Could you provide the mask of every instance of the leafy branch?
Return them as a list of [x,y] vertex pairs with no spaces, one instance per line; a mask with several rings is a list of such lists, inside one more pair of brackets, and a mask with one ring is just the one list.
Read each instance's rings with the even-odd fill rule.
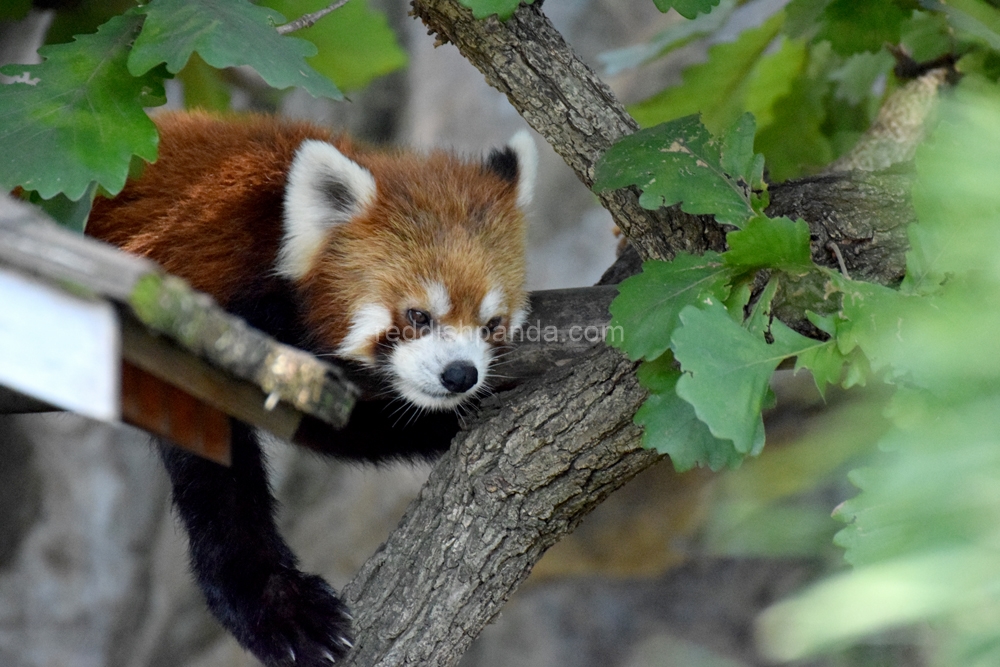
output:
[[[506,396],[501,411],[484,413],[453,448],[380,553],[370,561],[346,591],[360,610],[357,623],[367,630],[352,664],[454,663],[485,620],[494,615],[544,549],[573,526],[604,493],[580,486],[580,479],[623,482],[658,459],[647,450],[637,450],[637,431],[624,429],[619,401],[589,402],[616,387],[631,406],[646,401],[636,418],[676,432],[675,466],[705,461],[715,469],[743,456],[731,439],[716,439],[689,403],[675,396],[680,374],[666,350],[674,342],[658,340],[661,355],[639,367],[639,380],[654,391],[648,393],[604,364],[624,362],[608,350]],[[442,42],[452,42],[497,87],[589,185],[594,182],[597,159],[618,139],[632,133],[636,127],[604,85],[571,52],[536,6],[522,6],[505,22],[476,20],[452,0],[417,0],[413,8]],[[793,240],[803,227],[792,221],[796,207],[806,208],[796,182],[772,189],[772,206],[785,204],[788,221],[767,220],[767,225],[744,224],[748,234],[746,255],[722,262],[726,232],[707,216],[688,214],[676,207],[648,211],[638,205],[638,193],[629,187],[599,195],[642,257],[672,257],[707,284],[720,281],[733,297],[734,312],[750,306],[750,318],[726,311],[725,317],[749,348],[768,348],[748,365],[755,372],[779,364],[785,353],[809,360],[817,378],[831,377],[843,367],[836,344],[792,336],[773,319],[780,283],[793,283],[807,245]],[[852,228],[839,228],[840,216],[849,219],[859,191],[875,207],[866,224],[910,209],[895,189],[910,187],[861,175],[834,175],[803,183],[809,202],[824,201],[823,214],[809,217],[810,232],[823,239],[842,232],[858,235]],[[755,290],[753,281],[732,277],[756,275],[755,238],[768,236],[770,224],[789,229],[793,239],[779,264],[788,268],[769,296]],[[499,515],[485,525],[503,526],[501,541],[489,540],[482,549],[449,538],[461,523]],[[857,243],[843,258],[851,272],[892,245],[877,233],[877,243]],[[609,434],[602,445],[579,448],[580,433],[538,431],[540,424],[561,428],[581,422]],[[534,454],[544,451],[562,461],[564,454],[587,469],[578,477],[548,458],[545,465],[535,464]],[[383,603],[401,588],[427,603],[418,610]],[[481,577],[451,576],[463,572],[470,558],[489,562]],[[836,316],[815,316],[811,327],[836,331]],[[475,508],[442,518],[449,497],[462,508],[477,502]],[[698,326],[701,310],[693,303],[692,310],[674,309]],[[579,383],[605,372],[609,380],[582,389]],[[416,559],[433,564],[429,571],[405,567]],[[677,253],[714,248],[717,254],[698,256]],[[783,343],[777,355],[769,348],[768,336]],[[521,440],[525,432],[542,433],[539,440]],[[504,509],[483,509],[479,504],[499,502]],[[812,254],[828,255],[823,243]],[[554,380],[561,389],[553,392],[547,381]],[[551,486],[552,495],[534,492]],[[660,271],[671,265],[652,263]],[[377,631],[391,627],[390,637]]]
[[[571,70],[543,18],[527,8],[516,12],[501,29],[478,30],[444,2],[423,1],[416,11],[441,38],[455,43],[566,158],[584,182],[610,188],[639,187],[638,204],[676,206],[645,215],[609,206],[623,231],[644,259],[677,256],[672,263],[646,262],[643,273],[626,283],[612,311],[628,333],[621,349],[642,362],[637,376],[649,394],[636,416],[647,443],[667,448],[676,467],[735,465],[762,445],[759,410],[769,402],[766,378],[786,358],[811,371],[819,387],[837,383],[848,386],[888,379],[904,387],[893,404],[896,429],[883,443],[892,452],[878,462],[876,471],[853,474],[863,493],[839,514],[856,523],[838,539],[862,568],[776,607],[762,622],[767,650],[778,659],[797,659],[839,642],[919,619],[937,618],[943,643],[938,665],[984,664],[995,659],[995,632],[969,620],[995,614],[995,600],[975,592],[989,588],[997,575],[992,551],[998,506],[980,492],[996,484],[996,367],[981,355],[995,346],[996,321],[982,298],[995,292],[995,187],[997,115],[995,55],[1000,14],[985,3],[972,1],[918,10],[906,2],[791,2],[780,20],[784,34],[779,52],[760,56],[751,74],[764,83],[783,70],[793,81],[780,96],[756,97],[754,82],[740,88],[745,103],[757,103],[765,122],[754,142],[778,179],[821,168],[848,148],[881,108],[895,110],[891,123],[878,122],[862,145],[891,148],[895,159],[839,161],[839,169],[894,166],[896,174],[826,174],[767,188],[774,203],[763,212],[738,196],[740,169],[720,170],[722,139],[665,131],[621,139],[614,134],[629,126],[611,103],[604,117],[572,103],[598,88],[584,74],[570,79],[584,95],[567,95],[570,86],[532,79],[531,48],[553,51],[552,79]],[[911,249],[902,265],[902,250],[876,221],[867,231],[833,231],[830,222],[850,207],[838,194],[857,187],[872,201],[908,200],[913,177],[899,161],[911,159],[944,76],[903,63],[919,79],[898,89],[891,79],[883,95],[874,84],[892,69],[893,59],[877,52],[885,41],[901,44],[909,55],[932,62],[948,52],[967,76],[929,148],[920,153],[913,202],[921,221],[909,229]],[[799,337],[774,316],[778,311],[809,321],[814,338]],[[702,212],[738,229],[724,233],[729,246],[704,242],[713,227]],[[676,98],[699,99],[692,86],[709,89],[707,73],[686,79]],[[607,174],[589,160],[610,137],[619,143],[607,153]],[[726,66],[746,68],[746,61],[717,59],[710,51],[716,82]],[[795,187],[823,198],[816,210],[809,195],[781,200]],[[881,258],[887,272],[864,264],[865,254]],[[846,275],[872,277],[900,288],[849,279]],[[671,180],[676,169],[685,169],[694,179]],[[974,493],[963,492],[967,478],[977,480]],[[531,40],[533,30],[538,42],[522,49],[516,40]],[[602,191],[604,202],[627,189]],[[866,425],[845,425],[845,438]],[[900,190],[883,198],[898,176]],[[590,138],[576,135],[584,119]],[[878,220],[885,212],[872,208],[869,218]],[[883,595],[885,584],[902,595]],[[738,114],[713,129],[730,127]],[[803,293],[813,297],[788,305]],[[902,126],[918,132],[893,133]]]
[[[768,402],[770,377],[783,361],[797,357],[797,368],[819,368],[816,378],[820,392],[831,378],[838,381],[841,369],[830,364],[846,361],[831,338],[819,343],[804,337],[773,318],[770,310],[783,274],[799,278],[811,271],[823,277],[829,270],[816,266],[811,259],[809,228],[804,221],[769,217],[763,212],[770,200],[763,177],[763,155],[753,153],[754,119],[747,112],[719,138],[713,137],[695,115],[640,131],[618,142],[596,164],[595,190],[635,186],[641,189],[640,203],[649,208],[674,205],[691,214],[713,214],[717,222],[737,228],[727,234],[728,251],[699,256],[680,254],[670,263],[648,262],[642,273],[625,281],[612,307],[612,326],[623,326],[627,335],[610,342],[634,359],[645,359],[639,378],[651,396],[636,419],[645,426],[644,444],[672,457],[675,467],[683,471],[697,465],[737,466],[745,455],[759,455],[764,443],[762,411]],[[658,410],[673,418],[684,410],[677,400],[686,400],[713,437],[698,436],[698,446],[692,450],[689,430],[676,430]],[[754,293],[752,288],[760,271],[766,271],[765,286]],[[678,361],[683,372],[678,374],[670,360]]]

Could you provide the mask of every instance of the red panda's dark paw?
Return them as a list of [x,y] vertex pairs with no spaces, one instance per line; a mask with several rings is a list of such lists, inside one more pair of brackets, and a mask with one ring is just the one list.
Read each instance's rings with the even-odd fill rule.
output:
[[352,648],[351,616],[332,588],[320,577],[290,570],[271,575],[265,590],[259,614],[245,636],[247,647],[268,667],[329,667],[340,662]]

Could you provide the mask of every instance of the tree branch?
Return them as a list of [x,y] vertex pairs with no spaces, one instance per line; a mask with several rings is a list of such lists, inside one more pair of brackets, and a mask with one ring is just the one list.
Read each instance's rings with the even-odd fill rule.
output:
[[[633,365],[614,350],[603,349],[492,399],[455,442],[391,536],[344,591],[357,614],[358,646],[346,664],[359,666],[454,665],[485,624],[489,622],[546,549],[567,533],[612,491],[660,458],[640,446],[640,434],[631,417],[646,395],[632,375]],[[589,186],[597,159],[614,141],[638,128],[611,92],[571,51],[537,6],[522,6],[509,21],[477,20],[454,0],[413,0],[414,11],[442,43],[452,42],[556,150]],[[770,214],[805,218],[812,231],[814,257],[822,264],[839,267],[841,261],[854,276],[891,284],[902,276],[906,225],[914,217],[907,198],[912,181],[908,175],[841,172],[773,187]],[[709,217],[690,216],[674,208],[653,212],[640,208],[634,190],[621,190],[601,197],[641,259],[668,258],[680,251],[695,252],[724,248],[724,231]],[[781,318],[795,319],[795,306]]]
[[[639,128],[608,87],[575,55],[541,10],[540,3],[520,7],[511,19],[502,23],[494,17],[479,21],[455,0],[413,0],[414,13],[442,43],[453,43],[496,89],[502,91],[530,125],[545,138],[588,187],[593,183],[593,169],[599,157],[615,142]],[[870,172],[841,171],[827,176],[828,180],[812,179],[773,186],[770,214],[803,217],[814,234],[813,256],[822,265],[836,266],[833,254],[826,248],[830,240],[854,250],[843,255],[850,274],[888,283],[901,279],[901,245],[905,243],[905,224],[913,219],[908,199],[910,181],[903,175],[881,177]],[[652,212],[640,207],[635,190],[625,189],[599,196],[642,259],[670,258],[680,251],[696,253],[725,248],[724,230],[710,217],[682,213],[677,206]],[[867,200],[891,210],[874,216],[880,229],[871,235],[859,219],[829,213],[859,206],[870,207]],[[930,81],[915,87],[915,99],[898,104],[912,117],[914,107],[925,110]],[[885,271],[874,268],[890,254],[894,258]],[[809,197],[818,197],[820,201],[810,204]],[[888,246],[882,244],[889,235],[892,239]]]
[[339,8],[348,2],[348,0],[337,0],[327,7],[302,16],[288,23],[275,27],[278,33],[284,35],[298,30],[307,28],[312,26],[320,19]]
[[659,458],[655,453],[639,447],[640,432],[630,418],[645,396],[633,375],[633,364],[606,347],[589,357],[486,403],[474,429],[459,436],[383,548],[370,559],[343,593],[354,611],[360,636],[347,664],[369,667],[396,665],[442,666],[455,664],[484,625],[492,620],[541,555],[608,495]]

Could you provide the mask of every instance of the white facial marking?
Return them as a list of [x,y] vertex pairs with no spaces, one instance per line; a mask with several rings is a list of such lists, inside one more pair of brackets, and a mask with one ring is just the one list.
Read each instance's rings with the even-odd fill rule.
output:
[[279,274],[293,280],[300,280],[311,268],[329,230],[334,225],[346,222],[362,211],[374,201],[376,185],[370,172],[345,156],[331,144],[323,141],[309,140],[302,142],[296,153],[290,169],[284,199],[284,233],[275,268]]
[[528,313],[528,309],[517,309],[512,313],[510,325],[511,331],[515,331],[521,328],[527,320]]
[[502,315],[503,300],[504,296],[502,291],[498,288],[494,288],[487,293],[480,304],[479,314],[480,322],[485,323],[495,316]]
[[[452,409],[477,393],[485,379],[491,356],[491,348],[480,334],[478,327],[466,327],[461,330],[451,327],[441,327],[415,340],[401,341],[393,350],[389,359],[395,389],[403,398],[420,407],[437,410]],[[463,393],[454,393],[444,387],[441,376],[449,365],[456,362],[464,362],[476,368],[477,382]]]
[[523,208],[529,205],[533,199],[534,187],[537,174],[538,153],[535,142],[527,130],[520,130],[508,142],[508,146],[516,153],[518,165],[517,204]]
[[337,355],[350,359],[367,363],[374,363],[373,351],[370,343],[388,329],[393,323],[392,315],[388,309],[378,304],[366,304],[358,308],[351,320],[350,328],[337,350]]
[[434,281],[426,284],[426,294],[427,302],[431,315],[438,318],[442,317],[450,311],[452,306],[449,293],[446,287],[440,282]]

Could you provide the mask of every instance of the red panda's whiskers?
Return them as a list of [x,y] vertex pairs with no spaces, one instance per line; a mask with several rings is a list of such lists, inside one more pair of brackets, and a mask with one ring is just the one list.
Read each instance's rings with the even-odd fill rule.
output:
[[395,428],[399,427],[401,422],[410,414],[411,416],[403,425],[408,426],[412,421],[411,411],[416,407],[412,404],[408,402],[404,404],[402,411],[397,411],[399,414],[394,421],[393,426]]
[[398,425],[399,421],[413,405],[398,395],[392,400],[390,401],[387,407],[391,407],[394,404],[398,403],[394,410],[388,415],[388,419],[396,418],[394,425]]
[[413,406],[415,409],[411,414],[409,418],[406,423],[407,428],[408,427],[413,424],[416,420],[427,412],[425,408],[417,406]]

